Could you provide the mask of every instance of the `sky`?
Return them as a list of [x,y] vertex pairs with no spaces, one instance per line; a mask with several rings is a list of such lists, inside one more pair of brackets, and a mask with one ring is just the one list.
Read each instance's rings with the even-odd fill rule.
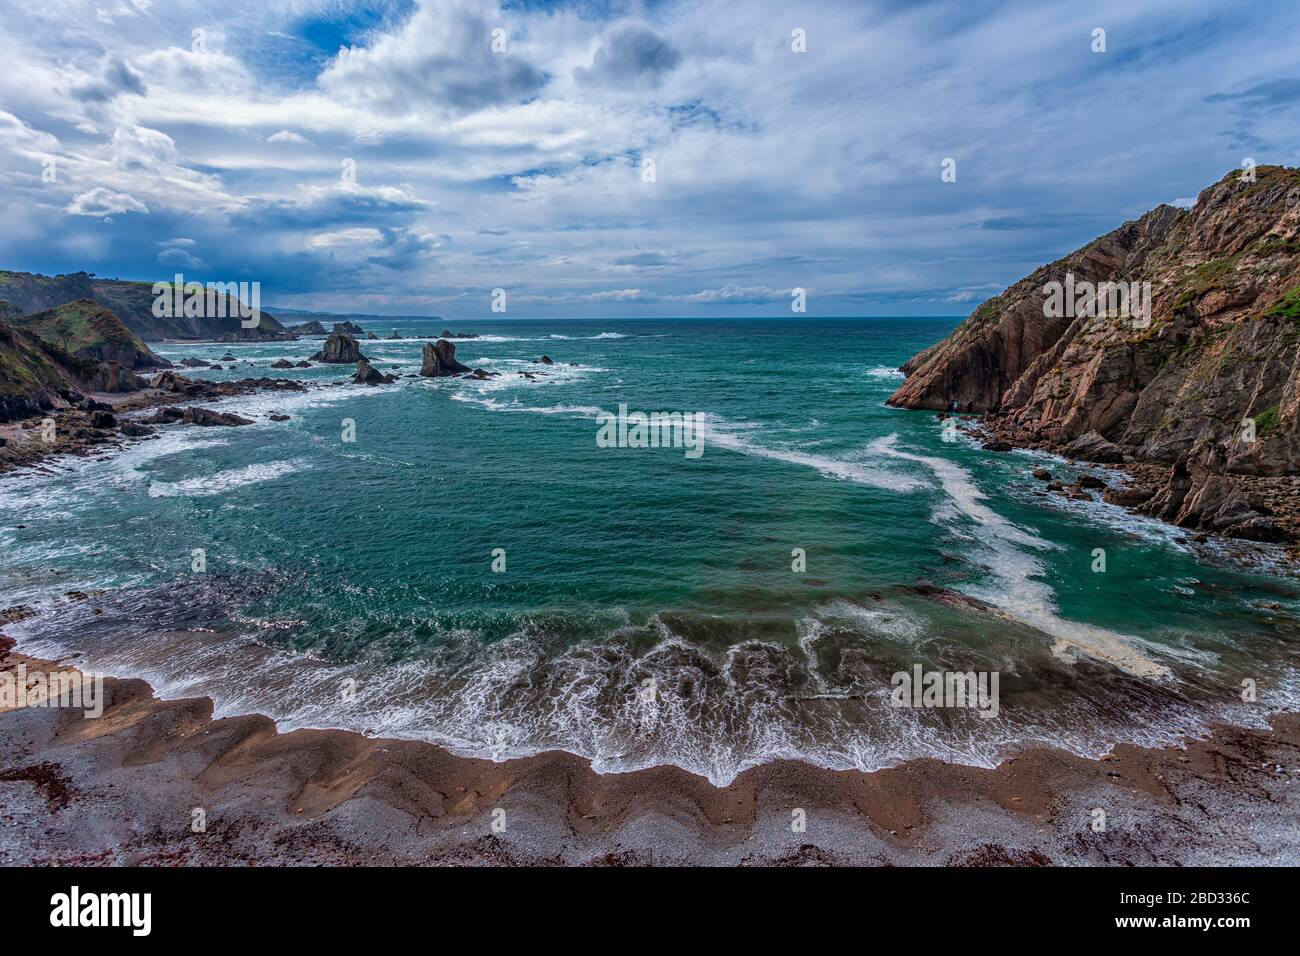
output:
[[803,289],[807,315],[961,315],[1041,265],[1163,202],[1182,204],[1244,161],[1300,165],[1300,14],[1293,1],[1099,0],[1092,2],[697,0],[690,2],[411,0],[364,4],[333,0],[0,0],[0,268],[47,273],[86,271],[114,278],[258,282],[267,307],[472,318],[493,317],[494,289],[510,317],[791,316],[795,290]]

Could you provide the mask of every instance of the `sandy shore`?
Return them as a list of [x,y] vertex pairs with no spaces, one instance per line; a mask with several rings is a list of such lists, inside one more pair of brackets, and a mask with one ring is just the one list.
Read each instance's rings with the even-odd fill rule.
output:
[[[751,768],[724,789],[674,767],[600,776],[580,757],[556,751],[502,763],[458,757],[429,743],[372,738],[339,729],[278,732],[269,717],[252,715],[213,720],[211,699],[158,700],[141,680],[106,678],[103,717],[87,720],[80,710],[36,708],[0,711],[0,863],[89,865],[314,864],[768,864],[963,865],[1300,863],[1300,714],[1280,715],[1269,730],[1217,727],[1209,738],[1162,750],[1121,746],[1097,762],[1047,748],[1028,748],[991,770],[919,759],[872,773],[827,770],[792,761]],[[2,637],[0,669],[69,667],[16,654]],[[206,830],[193,832],[196,807],[206,817]],[[1097,809],[1105,810],[1105,830],[1094,830]]]

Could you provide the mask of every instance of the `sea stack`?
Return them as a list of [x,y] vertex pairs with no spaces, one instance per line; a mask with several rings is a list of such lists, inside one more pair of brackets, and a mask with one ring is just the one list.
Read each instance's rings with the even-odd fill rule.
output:
[[444,339],[439,339],[434,343],[426,343],[423,349],[423,362],[419,375],[426,377],[444,377],[473,371],[468,367],[458,362],[455,358],[455,345]]
[[363,358],[357,362],[357,370],[351,381],[355,384],[371,386],[384,384],[394,381],[397,377],[390,375],[386,375],[371,366],[369,362]]
[[353,364],[366,357],[360,353],[358,343],[351,335],[344,332],[334,332],[329,335],[322,349],[311,357],[311,361],[336,364]]

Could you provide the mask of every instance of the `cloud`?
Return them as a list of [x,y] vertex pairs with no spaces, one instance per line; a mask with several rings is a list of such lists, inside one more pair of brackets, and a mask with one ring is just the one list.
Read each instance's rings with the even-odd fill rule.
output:
[[578,82],[602,86],[627,86],[658,85],[662,77],[676,68],[682,62],[682,53],[652,30],[640,25],[632,24],[614,28],[596,52],[590,67],[574,67],[573,74]]
[[65,211],[75,215],[93,217],[105,217],[128,212],[149,213],[148,207],[129,194],[116,192],[103,187],[97,187],[79,195],[66,207]]
[[330,184],[304,188],[290,199],[260,197],[252,200],[233,217],[236,224],[252,227],[292,227],[302,229],[318,229],[332,225],[355,223],[389,223],[395,218],[408,218],[429,208],[430,204],[396,187],[386,186],[365,186],[340,181]]
[[186,250],[176,248],[168,248],[159,252],[157,258],[159,263],[172,267],[195,269],[205,268],[206,263],[201,259]]
[[1244,90],[1234,93],[1218,93],[1205,97],[1205,102],[1236,102],[1258,107],[1283,107],[1300,103],[1300,78],[1287,78],[1256,84]]
[[735,303],[767,303],[790,298],[792,289],[775,289],[763,286],[743,287],[728,285],[718,289],[708,289],[680,297],[688,301],[708,303],[728,302]]
[[[692,4],[405,0],[364,15],[332,0],[185,0],[185,17],[142,15],[144,0],[102,2],[115,24],[97,24],[93,6],[67,1],[7,9],[0,76],[0,260],[9,267],[151,278],[173,265],[260,280],[277,302],[375,311],[486,310],[491,288],[508,287],[521,315],[789,315],[789,288],[811,289],[810,312],[952,314],[1171,196],[1192,196],[1244,160],[1293,162],[1300,145],[1294,114],[1300,23],[1280,0],[1260,0],[1251,18],[1226,18],[1214,0],[1098,0],[1086,11],[992,0],[988,3],[807,0],[793,17],[788,0],[695,0]],[[1094,56],[1087,42],[1096,23],[1107,25],[1112,52]],[[790,50],[791,26],[807,30],[808,53]],[[940,160],[958,159],[958,182],[941,182]],[[57,157],[57,180],[41,177],[46,157]],[[355,184],[340,181],[344,160],[355,163]],[[191,47],[194,27],[203,29],[207,52]]]
[[95,103],[104,103],[119,95],[128,94],[144,96],[147,92],[144,82],[140,75],[119,56],[108,56],[105,61],[97,79],[76,84],[71,89],[72,96],[81,101]]
[[[320,76],[317,84],[325,93],[351,104],[389,113],[406,114],[417,108],[450,115],[460,115],[534,96],[540,89],[545,78],[535,66],[510,51],[508,35],[504,52],[493,51],[493,30],[500,29],[498,12],[488,5],[467,0],[421,0],[414,14],[397,32],[378,36],[369,46],[343,48]],[[495,13],[494,22],[488,22],[488,13]]]

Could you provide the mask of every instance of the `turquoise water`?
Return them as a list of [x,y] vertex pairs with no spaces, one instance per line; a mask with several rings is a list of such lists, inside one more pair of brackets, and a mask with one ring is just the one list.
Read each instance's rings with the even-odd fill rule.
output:
[[[222,714],[259,710],[286,726],[334,726],[437,741],[460,752],[499,759],[556,747],[591,757],[600,771],[674,763],[724,783],[749,764],[796,756],[828,766],[873,768],[922,754],[986,764],[1017,743],[1040,739],[1092,754],[1122,739],[1161,743],[1219,717],[1250,723],[1296,702],[1300,604],[1293,580],[1261,567],[1250,571],[1181,540],[1183,532],[1106,506],[1044,497],[1028,472],[1041,463],[1067,479],[1077,470],[1039,453],[989,454],[967,439],[945,442],[935,415],[886,408],[902,361],[950,331],[953,320],[444,322],[391,321],[404,338],[360,343],[375,365],[405,377],[376,389],[345,384],[350,367],[268,370],[271,360],[307,358],[322,340],[256,345],[162,345],[160,354],[253,362],[195,377],[285,376],[323,385],[304,394],[262,394],[219,403],[257,421],[240,429],[170,426],[121,452],[0,479],[0,593],[4,605],[47,601],[71,589],[106,591],[86,602],[58,602],[14,631],[39,652],[82,652],[95,668],[148,677],[164,695],[212,694]],[[890,675],[913,667],[1000,671],[1000,716],[889,707]],[[704,450],[597,447],[597,414],[623,403],[633,411],[701,413]],[[462,362],[506,374],[487,381],[417,378],[421,346],[448,325],[483,336],[457,343]],[[948,606],[915,590],[927,581],[987,602],[987,610]],[[1258,703],[1239,700],[1244,679],[1258,683]],[[806,552],[806,572],[792,571],[792,549]],[[505,572],[493,571],[494,550],[505,549]],[[1105,550],[1106,571],[1093,572],[1096,548]]]

